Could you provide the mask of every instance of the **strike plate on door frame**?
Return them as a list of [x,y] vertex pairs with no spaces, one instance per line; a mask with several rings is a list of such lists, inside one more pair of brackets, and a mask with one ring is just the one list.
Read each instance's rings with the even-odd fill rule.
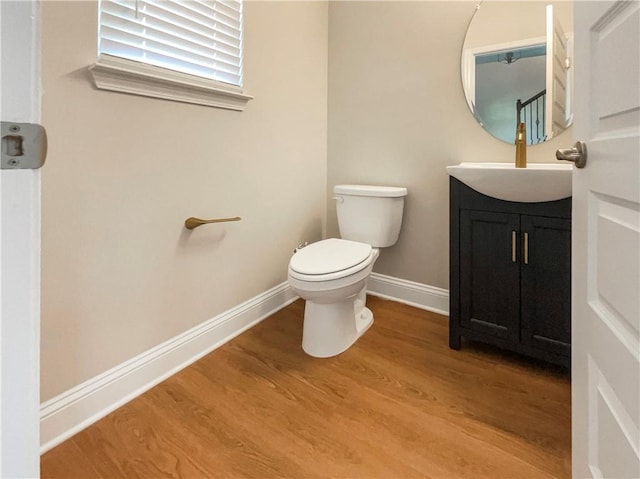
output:
[[37,169],[43,166],[46,158],[47,148],[47,137],[45,128],[38,124],[11,122],[1,121],[1,150],[0,161],[1,169]]

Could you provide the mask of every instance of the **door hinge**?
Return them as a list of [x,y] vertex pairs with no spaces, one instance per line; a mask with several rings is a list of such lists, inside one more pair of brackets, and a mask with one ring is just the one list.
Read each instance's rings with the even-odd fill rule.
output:
[[0,161],[1,169],[37,169],[43,166],[46,158],[47,148],[47,137],[45,128],[38,124],[10,122],[1,121],[1,150]]

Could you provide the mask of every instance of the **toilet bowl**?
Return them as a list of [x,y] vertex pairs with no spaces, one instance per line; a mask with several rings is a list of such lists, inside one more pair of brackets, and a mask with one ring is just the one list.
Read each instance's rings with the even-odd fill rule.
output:
[[314,243],[299,251],[289,264],[288,281],[295,293],[306,300],[304,318],[302,346],[304,351],[311,356],[323,358],[337,355],[345,351],[369,328],[373,321],[373,313],[365,306],[367,279],[380,252],[368,244],[340,239],[332,238]]
[[288,270],[288,281],[294,292],[306,301],[304,316],[302,348],[309,355],[322,358],[338,355],[348,349],[373,324],[373,313],[366,306],[366,291],[368,278],[379,255],[379,247],[390,246],[396,242],[399,234],[406,188],[362,185],[339,185],[334,188],[340,230],[343,239],[331,238],[313,243],[297,251],[290,260]]

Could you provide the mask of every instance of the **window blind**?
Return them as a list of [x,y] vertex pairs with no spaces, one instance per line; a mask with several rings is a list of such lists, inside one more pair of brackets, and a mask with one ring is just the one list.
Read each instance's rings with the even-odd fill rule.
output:
[[242,86],[242,0],[101,0],[99,12],[99,53],[115,56],[239,86]]

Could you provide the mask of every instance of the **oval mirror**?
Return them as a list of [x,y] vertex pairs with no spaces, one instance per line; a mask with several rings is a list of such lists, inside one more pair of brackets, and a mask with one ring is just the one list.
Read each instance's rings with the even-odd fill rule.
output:
[[517,125],[521,122],[525,123],[528,145],[541,143],[559,134],[570,126],[572,121],[572,111],[571,107],[573,4],[569,1],[557,1],[553,2],[482,0],[473,17],[466,34],[461,57],[461,71],[463,87],[468,106],[478,122],[493,136],[508,143],[514,144]]

